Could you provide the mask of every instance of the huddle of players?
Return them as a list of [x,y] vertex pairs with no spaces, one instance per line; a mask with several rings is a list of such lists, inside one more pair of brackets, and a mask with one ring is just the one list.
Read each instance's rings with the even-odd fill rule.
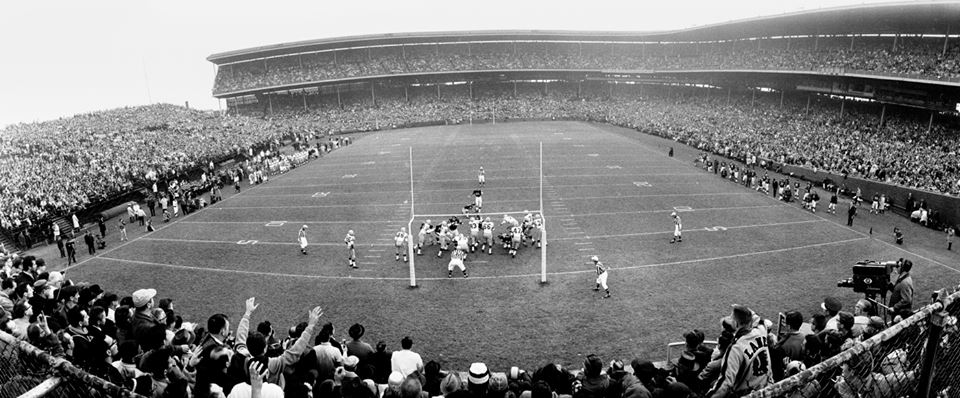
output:
[[[497,227],[490,217],[482,218],[479,214],[468,215],[469,237],[460,232],[461,220],[456,216],[435,225],[429,219],[420,225],[416,249],[418,255],[422,255],[424,245],[436,244],[440,247],[437,256],[442,257],[444,251],[448,251],[451,243],[455,243],[455,250],[485,251],[491,256],[495,241],[494,237]],[[525,212],[522,222],[509,215],[504,215],[500,225],[506,227],[497,236],[502,247],[515,257],[520,247],[535,243],[538,248],[542,246],[541,240],[543,224],[541,215]]]

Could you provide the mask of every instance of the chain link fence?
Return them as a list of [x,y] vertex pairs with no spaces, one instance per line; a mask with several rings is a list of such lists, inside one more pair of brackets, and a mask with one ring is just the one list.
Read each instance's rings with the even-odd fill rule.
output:
[[[948,397],[960,395],[960,331],[957,327],[957,318],[960,314],[960,292],[955,292],[943,301],[928,305],[910,317],[888,328],[868,339],[808,369],[749,395],[750,398],[771,398],[775,397],[804,398],[834,397],[851,398],[874,398],[928,396]],[[923,378],[925,367],[931,375],[929,385],[925,385]],[[935,347],[931,346],[931,332],[936,338]],[[948,303],[945,309],[943,303]]]
[[61,398],[99,398],[110,397],[125,398],[139,397],[129,391],[91,375],[77,368],[64,359],[56,358],[37,348],[8,334],[0,332],[0,398],[14,398],[26,395],[30,397]]

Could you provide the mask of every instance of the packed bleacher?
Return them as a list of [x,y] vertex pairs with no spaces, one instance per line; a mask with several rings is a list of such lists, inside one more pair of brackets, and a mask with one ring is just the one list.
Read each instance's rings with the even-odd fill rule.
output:
[[[147,397],[198,397],[449,398],[526,397],[609,398],[738,396],[799,372],[883,331],[888,326],[873,303],[864,299],[848,304],[830,296],[823,300],[823,313],[805,314],[789,310],[774,333],[775,321],[743,306],[734,306],[729,314],[718,314],[718,329],[677,331],[684,343],[676,356],[665,362],[654,363],[650,358],[602,358],[589,354],[581,365],[565,367],[552,362],[535,369],[523,365],[491,370],[480,357],[466,369],[442,369],[439,358],[422,358],[416,347],[428,344],[408,335],[398,342],[375,341],[380,330],[367,331],[360,323],[347,327],[349,338],[337,342],[335,328],[347,326],[325,319],[323,308],[304,309],[301,322],[284,326],[259,317],[256,311],[263,300],[252,299],[231,305],[205,319],[182,319],[177,298],[151,288],[107,293],[97,283],[72,281],[59,272],[48,270],[42,257],[5,255],[0,277],[0,330],[23,340],[94,375]],[[859,375],[845,370],[838,379],[811,379],[809,383],[850,398],[872,389],[872,396],[898,396],[912,388],[919,365],[898,350],[883,358],[882,372]],[[913,303],[896,286],[889,302],[899,316],[910,315]],[[744,380],[729,356],[754,356],[761,352],[760,360],[750,359],[752,376]],[[898,266],[903,276],[911,269],[904,263]],[[865,388],[865,380],[874,380]]]
[[269,118],[214,115],[169,105],[112,110],[52,121],[11,126],[0,132],[0,165],[11,172],[0,174],[0,227],[7,231],[18,231],[56,215],[66,215],[116,194],[201,169],[212,176],[215,163],[239,154],[252,158],[255,148],[279,144],[283,138],[303,140],[341,132],[366,131],[428,122],[465,123],[472,119],[570,119],[603,122],[637,129],[742,161],[748,156],[941,193],[960,195],[960,141],[955,133],[956,119],[940,119],[928,133],[925,121],[906,115],[886,117],[882,128],[876,112],[851,109],[840,115],[834,101],[815,105],[808,110],[798,103],[780,107],[776,101],[753,101],[741,97],[728,102],[727,97],[698,91],[679,100],[650,89],[644,98],[623,95],[576,98],[570,87],[560,87],[545,95],[522,93],[515,97],[498,91],[479,92],[473,101],[466,96],[446,95],[441,101],[424,96],[405,101],[383,98],[374,106],[360,103],[339,107],[320,107],[309,112],[288,112]]
[[898,75],[926,79],[952,79],[960,77],[959,47],[954,43],[944,52],[942,39],[902,37],[894,47],[892,37],[850,37],[745,40],[707,43],[652,43],[638,44],[521,42],[432,44],[366,48],[299,54],[232,64],[219,67],[213,92],[222,93],[299,83],[390,74],[486,70],[560,69],[612,70],[698,70],[709,69],[732,70],[843,70],[854,72]]

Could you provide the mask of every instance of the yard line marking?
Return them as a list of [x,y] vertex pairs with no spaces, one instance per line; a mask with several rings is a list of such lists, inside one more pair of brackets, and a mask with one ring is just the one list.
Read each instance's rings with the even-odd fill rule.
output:
[[[191,266],[124,259],[101,256],[92,258],[135,264],[186,270],[215,272],[233,274],[283,277],[329,280],[361,280],[384,281],[409,281],[409,276],[397,277],[369,277],[333,276],[277,273],[257,271],[222,269]],[[618,267],[617,270],[636,270],[640,269],[708,262],[790,251],[869,240],[868,236],[845,240],[778,249],[698,259]],[[538,273],[507,275],[483,276],[472,276],[466,279],[462,278],[455,278],[451,280],[462,280],[466,281],[475,280],[510,279],[538,277],[542,274]],[[595,272],[595,269],[584,270],[553,272],[547,274],[556,276],[567,275],[591,274]],[[450,279],[443,277],[423,277],[417,279],[423,281],[445,281]],[[360,264],[377,264],[375,263],[364,263]]]
[[[332,187],[341,187],[345,185],[362,185],[360,184],[329,184],[297,185],[272,185],[264,187],[264,191],[269,192],[269,188],[309,188]],[[564,188],[593,187],[601,186],[606,187],[616,186],[635,187],[635,183],[625,183],[621,184],[613,183],[608,184],[562,184],[554,185],[554,187]],[[331,193],[332,194],[339,194],[390,193],[409,193],[409,189],[405,190],[384,190],[358,191]],[[528,190],[530,187],[529,183],[516,186],[499,186],[494,189],[498,191],[507,190]],[[316,193],[305,193],[301,194],[276,194],[254,195],[244,195],[244,197],[260,197],[312,195]],[[681,181],[679,182],[657,182],[657,186],[668,185],[700,185],[699,181],[693,182]],[[437,189],[433,190],[419,190],[418,193],[439,192],[449,192],[449,189]],[[455,180],[466,183],[475,183],[475,180],[462,179],[464,180]],[[547,193],[556,194],[556,190],[546,190]],[[391,182],[397,184],[401,183]]]
[[[173,242],[192,243],[215,244],[237,244],[236,241],[204,240],[194,239],[162,238],[152,237],[145,237],[141,240],[148,241],[160,241]],[[256,241],[256,245],[289,245],[296,246],[300,244],[297,242],[286,242],[264,241]],[[316,243],[309,243],[309,246],[343,246],[343,243],[318,242]],[[387,244],[368,244],[371,246],[390,246]]]
[[383,252],[387,250],[385,249],[370,249],[367,251],[374,252]]
[[590,245],[593,243],[591,242],[576,242],[573,244],[578,245]]
[[[778,223],[760,224],[726,227],[728,229],[735,229],[758,228],[776,226],[792,225],[801,224],[822,222],[827,220],[805,220],[803,221],[798,221]],[[642,236],[673,233],[673,229],[669,231],[649,232],[632,233],[628,234],[604,235],[600,235],[588,236],[589,239],[600,238],[616,238]],[[702,232],[707,232],[701,227],[692,227],[684,231],[689,233]],[[553,240],[564,240],[577,239],[579,238],[553,238]]]
[[[612,176],[609,174],[570,174],[566,175],[558,174],[545,175],[544,177],[557,178],[580,178],[603,177],[611,177],[624,178],[632,176],[690,176],[703,175],[700,171],[688,173],[639,173],[619,174]],[[331,183],[325,185],[362,185],[392,183],[398,182],[395,180],[376,180],[367,182],[340,184]],[[469,181],[464,179],[445,179],[416,180],[415,178],[414,183],[440,183]],[[501,176],[496,180],[539,180],[539,176],[519,176],[515,177],[509,176]],[[341,180],[342,178],[336,178],[329,176],[321,177],[298,177],[298,180],[313,180],[324,179]],[[309,185],[299,185],[303,187]]]
[[580,248],[582,249],[578,249],[578,251],[591,251],[595,249],[592,248]]
[[234,206],[213,208],[218,210],[241,209],[267,209],[272,208],[276,209],[291,208],[295,209],[298,208],[338,208],[362,206],[383,207],[396,207],[403,206],[403,203],[385,204],[372,204],[366,203],[364,204],[328,205],[289,206]]
[[[286,221],[286,223],[295,224],[375,224],[379,224],[393,220],[379,220],[377,221]],[[263,224],[270,221],[180,221],[180,223],[191,224]]]

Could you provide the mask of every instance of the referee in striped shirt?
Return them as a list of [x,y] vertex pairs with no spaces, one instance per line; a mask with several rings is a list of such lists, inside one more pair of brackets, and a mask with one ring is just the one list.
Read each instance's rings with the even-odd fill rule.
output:
[[610,298],[611,296],[607,283],[608,273],[608,268],[599,260],[598,256],[592,256],[591,260],[593,261],[596,268],[597,276],[596,283],[596,287],[592,290],[599,291],[601,287],[605,290],[605,294],[602,298]]

